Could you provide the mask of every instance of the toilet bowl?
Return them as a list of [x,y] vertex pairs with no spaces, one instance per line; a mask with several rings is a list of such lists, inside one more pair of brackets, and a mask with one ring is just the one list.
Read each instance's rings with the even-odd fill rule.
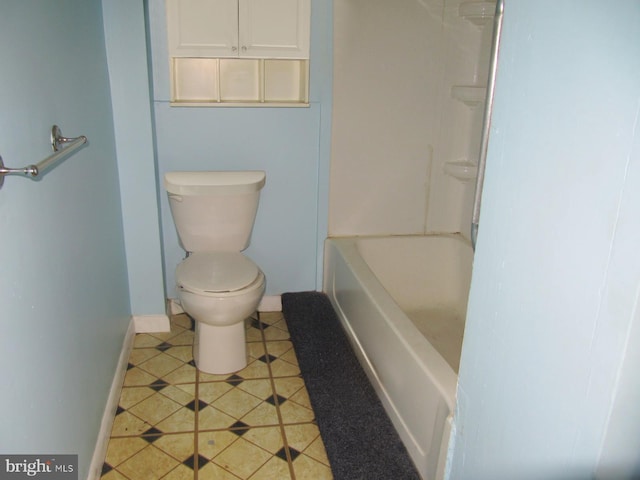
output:
[[265,275],[253,261],[240,252],[247,247],[258,205],[259,192],[265,181],[265,172],[170,172],[165,175],[165,187],[168,193],[172,214],[181,243],[188,255],[176,268],[176,283],[178,298],[184,311],[195,320],[194,358],[197,368],[206,373],[225,374],[241,370],[247,363],[244,320],[255,312],[265,292]]
[[194,344],[194,358],[197,366],[201,371],[220,374],[238,371],[245,367],[247,363],[244,320],[255,312],[265,290],[265,277],[256,265],[240,253],[226,252],[193,254],[179,264],[176,270],[176,282],[178,289],[178,297],[183,308],[196,322],[196,340]]

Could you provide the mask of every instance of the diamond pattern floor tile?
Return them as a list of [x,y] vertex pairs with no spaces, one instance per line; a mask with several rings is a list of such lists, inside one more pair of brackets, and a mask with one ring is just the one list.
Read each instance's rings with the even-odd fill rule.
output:
[[193,357],[194,324],[186,314],[174,315],[171,320],[171,333],[136,334],[101,477],[106,480],[156,479],[175,480],[211,479],[292,480],[312,479],[319,480],[332,479],[330,467],[299,368],[284,318],[279,311],[250,316],[246,322],[248,363],[246,368],[233,374],[213,375],[197,371]]

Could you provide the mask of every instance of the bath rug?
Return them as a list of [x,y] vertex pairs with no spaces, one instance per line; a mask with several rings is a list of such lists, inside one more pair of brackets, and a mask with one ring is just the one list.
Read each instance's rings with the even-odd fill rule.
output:
[[331,466],[335,480],[420,480],[419,476],[407,452],[350,345],[349,341],[327,296],[318,292],[283,293],[282,300],[283,314],[287,323],[292,341]]

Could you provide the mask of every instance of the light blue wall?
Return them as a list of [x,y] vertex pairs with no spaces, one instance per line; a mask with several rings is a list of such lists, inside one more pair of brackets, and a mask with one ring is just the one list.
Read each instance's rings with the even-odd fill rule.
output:
[[[322,242],[326,236],[331,104],[331,41],[332,23],[330,2],[312,1],[311,81],[310,90],[311,106],[307,108],[197,108],[169,106],[169,72],[166,41],[166,24],[163,0],[149,0],[151,42],[153,63],[155,124],[157,139],[158,169],[160,176],[170,170],[206,170],[259,169],[267,171],[267,182],[263,191],[250,247],[245,251],[265,272],[267,279],[267,295],[275,295],[288,291],[316,290],[321,284]],[[185,257],[179,244],[163,188],[160,184],[167,296],[175,297],[174,267]]]
[[150,77],[148,68],[144,2],[140,0],[103,0],[105,35],[116,141],[116,150],[120,175],[120,186],[131,301],[131,310],[134,315],[165,314],[165,299],[163,277],[160,226],[158,206],[157,175],[154,147],[150,85]]
[[105,53],[101,4],[99,0],[59,0],[53,5],[50,0],[4,0],[0,9],[0,105],[0,154],[8,166],[19,167],[39,161],[51,153],[48,136],[53,123],[58,123],[66,136],[87,135],[89,144],[37,181],[19,177],[7,177],[0,191],[0,220],[2,263],[0,270],[0,296],[2,331],[0,338],[0,375],[2,379],[0,453],[67,453],[80,455],[80,478],[84,478],[93,451],[107,395],[130,316],[128,288],[113,127]]
[[629,478],[607,476],[608,468],[620,468],[623,475],[639,467],[640,393],[638,359],[640,314],[638,304],[640,288],[640,126],[640,3],[630,0],[616,2],[615,6],[599,1],[506,0],[503,39],[479,234],[460,371],[458,400],[449,479],[489,479],[592,478],[596,470],[605,478]]

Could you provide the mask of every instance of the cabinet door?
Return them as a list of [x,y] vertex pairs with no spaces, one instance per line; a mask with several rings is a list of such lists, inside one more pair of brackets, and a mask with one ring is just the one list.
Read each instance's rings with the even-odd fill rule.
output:
[[174,57],[225,57],[238,55],[238,0],[166,0],[169,56]]
[[269,58],[297,58],[304,59],[309,58],[310,12],[310,0],[239,0],[239,41],[240,55],[245,56]]

